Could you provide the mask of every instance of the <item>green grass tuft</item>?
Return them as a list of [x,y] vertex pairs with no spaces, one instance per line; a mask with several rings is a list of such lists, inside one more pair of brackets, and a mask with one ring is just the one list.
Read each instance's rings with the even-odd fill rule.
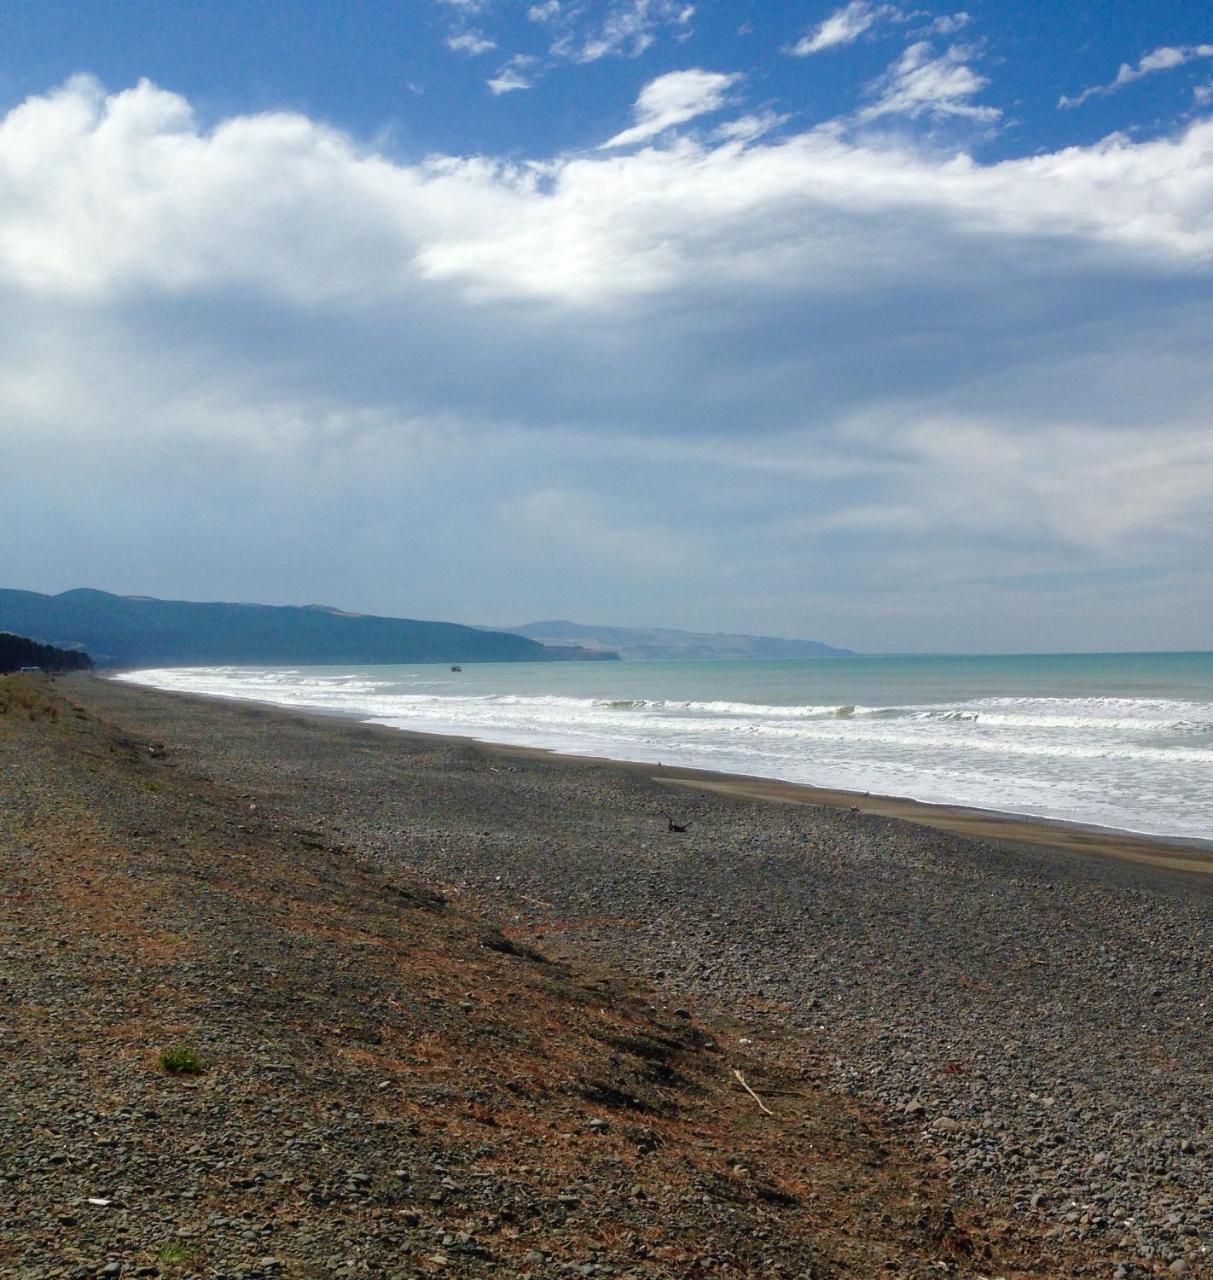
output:
[[193,1049],[185,1045],[175,1045],[161,1052],[159,1059],[159,1065],[166,1073],[176,1075],[196,1075],[204,1072],[204,1065],[201,1059]]
[[166,1243],[158,1250],[157,1261],[161,1264],[183,1263],[189,1261],[193,1255],[193,1250],[183,1245],[172,1243]]

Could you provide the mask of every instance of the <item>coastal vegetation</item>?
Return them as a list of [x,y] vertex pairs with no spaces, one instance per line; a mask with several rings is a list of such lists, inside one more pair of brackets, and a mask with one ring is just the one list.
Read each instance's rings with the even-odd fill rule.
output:
[[88,654],[76,649],[63,649],[47,644],[40,643],[25,636],[6,631],[0,631],[0,674],[16,672],[26,668],[36,668],[42,671],[52,672],[89,669],[92,664]]
[[59,703],[50,697],[36,684],[22,675],[0,675],[0,717],[22,717],[30,721],[58,719]]

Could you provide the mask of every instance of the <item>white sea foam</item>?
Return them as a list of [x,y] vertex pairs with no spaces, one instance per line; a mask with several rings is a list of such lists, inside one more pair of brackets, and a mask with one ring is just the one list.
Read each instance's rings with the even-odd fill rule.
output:
[[[827,684],[828,664],[807,664],[803,675],[781,668],[775,675],[755,664],[721,664],[708,673],[640,664],[545,664],[535,669],[488,667],[469,677],[430,668],[199,668],[141,671],[120,678],[160,687],[335,712],[401,728],[444,732],[624,759],[681,764],[941,802],[966,804],[1165,834],[1213,837],[1213,684],[1208,697],[1125,696],[1105,690],[1078,690],[1068,695],[1001,693],[970,697],[937,696],[962,682],[940,674],[928,698],[856,701],[798,698],[799,679],[807,691]],[[741,697],[662,697],[627,686],[664,682],[675,691],[709,685]],[[887,670],[878,666],[846,677],[855,692],[888,686]],[[784,701],[745,698],[745,693],[775,689]],[[1011,670],[1004,683],[1026,682],[1024,673]]]

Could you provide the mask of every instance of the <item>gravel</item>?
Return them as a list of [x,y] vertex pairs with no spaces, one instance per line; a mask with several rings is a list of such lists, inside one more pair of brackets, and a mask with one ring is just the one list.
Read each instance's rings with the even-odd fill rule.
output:
[[[672,1009],[700,1018],[722,1012],[744,1018],[758,1055],[766,1040],[792,1046],[806,1070],[827,1073],[839,1091],[874,1107],[957,1190],[1010,1221],[1036,1222],[1046,1234],[1107,1258],[1106,1277],[1213,1274],[1213,878],[1038,847],[992,844],[841,809],[758,802],[656,782],[650,768],[558,759],[178,698],[72,677],[79,697],[164,741],[178,767],[248,788],[249,799],[314,832],[317,842],[353,845],[388,873],[407,869],[550,953],[614,967],[659,985]],[[443,1252],[469,1247],[467,1241],[441,1238]],[[686,833],[668,831],[670,812]]]

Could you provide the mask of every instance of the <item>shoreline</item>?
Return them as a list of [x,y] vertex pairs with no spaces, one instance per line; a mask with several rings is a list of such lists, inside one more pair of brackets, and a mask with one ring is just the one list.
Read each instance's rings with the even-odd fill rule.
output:
[[[1080,1251],[1082,1274],[1103,1278],[1121,1261],[1132,1280],[1164,1274],[1181,1261],[1194,1279],[1213,1261],[1213,1089],[1209,1055],[1213,977],[1213,883],[1203,851],[1074,832],[980,815],[985,835],[946,829],[944,822],[974,823],[972,813],[931,812],[934,828],[912,818],[915,806],[741,779],[402,731],[348,717],[69,676],[59,691],[111,734],[112,747],[84,758],[89,777],[107,758],[138,772],[129,838],[152,859],[171,858],[182,828],[143,812],[161,793],[198,795],[205,856],[217,858],[218,875],[247,874],[252,894],[294,901],[303,875],[324,911],[337,867],[362,867],[396,885],[402,876],[500,930],[507,953],[623,976],[664,1017],[736,1027],[719,1041],[727,1050],[789,1065],[784,1085],[756,1091],[780,1117],[807,1080],[819,1080],[838,1106],[861,1106],[954,1194],[1000,1223]],[[475,967],[452,970],[456,1029],[476,1022]],[[356,975],[377,951],[365,948],[367,920],[352,918],[340,934]],[[268,864],[246,847],[259,831],[288,849]],[[796,1136],[797,1177],[812,1185],[815,1158]],[[1006,1275],[1062,1276],[1066,1269],[1048,1265]],[[744,1099],[750,1120],[766,1128],[777,1123]],[[590,1053],[597,1065],[614,1060],[600,1045]],[[338,941],[323,918],[318,937]],[[376,1065],[371,1088],[389,1077]]]
[[471,735],[402,728],[365,718],[362,713],[315,707],[296,707],[264,700],[167,689],[100,673],[95,678],[181,698],[331,722],[353,723],[366,730],[420,740],[476,747],[509,758],[544,759],[568,764],[607,765],[627,770],[637,770],[667,786],[696,788],[750,801],[836,809],[908,822],[928,829],[975,839],[1036,846],[1089,857],[1109,857],[1192,876],[1213,876],[1213,839],[1164,835],[980,807],[917,800],[909,797],[818,786],[768,777],[591,754],[572,753],[538,746],[500,742]]
[[252,728],[264,748],[302,737],[361,740],[334,727],[256,721],[141,695],[104,699],[102,716],[81,705],[110,692],[96,683],[65,688],[0,678],[0,934],[4,939],[6,1107],[1,1108],[0,1273],[35,1280],[120,1276],[257,1280],[446,1275],[454,1280],[521,1280],[567,1274],[661,1280],[722,1274],[865,1280],[888,1269],[917,1277],[943,1252],[994,1257],[1009,1278],[1096,1280],[1074,1243],[1045,1238],[1039,1222],[1023,1221],[1010,1236],[918,1162],[901,1132],[802,1068],[782,1044],[743,1049],[734,1019],[696,1020],[613,970],[551,960],[397,868],[374,869],[356,848],[327,841],[262,799],[255,755],[237,761],[235,789],[197,756],[187,761],[133,724],[150,708],[162,727],[199,728],[210,749]]

